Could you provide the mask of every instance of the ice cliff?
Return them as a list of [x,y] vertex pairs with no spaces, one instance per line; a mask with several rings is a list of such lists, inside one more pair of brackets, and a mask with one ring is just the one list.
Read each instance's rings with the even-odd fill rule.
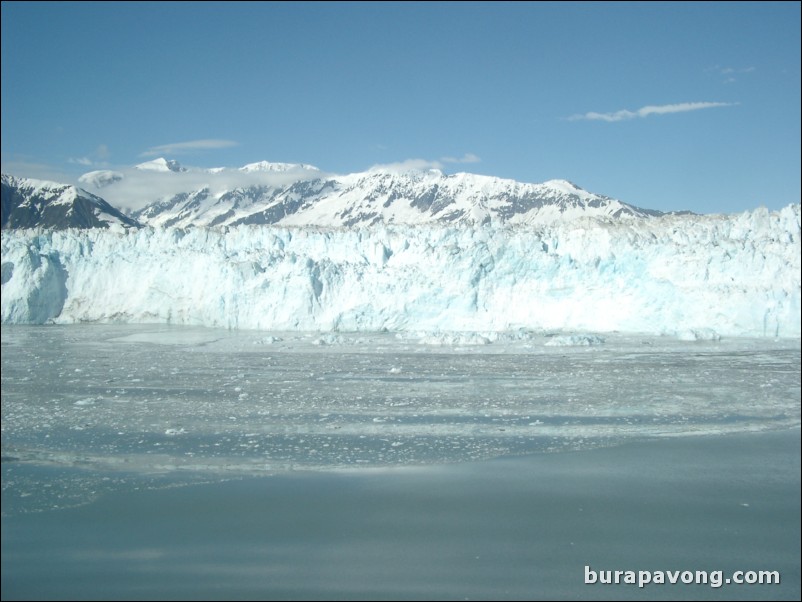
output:
[[714,336],[800,337],[800,205],[793,205],[775,213],[764,209],[728,216],[669,215],[648,219],[620,220],[589,218],[547,225],[504,226],[388,225],[359,229],[267,226],[66,230],[7,230],[2,233],[2,323],[155,322],[247,329],[347,331],[406,330],[455,331],[541,330],[642,332],[704,338]]

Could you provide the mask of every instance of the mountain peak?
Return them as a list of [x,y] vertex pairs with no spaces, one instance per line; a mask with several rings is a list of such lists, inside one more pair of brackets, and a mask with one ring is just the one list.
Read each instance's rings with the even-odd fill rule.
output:
[[585,193],[585,190],[572,182],[564,179],[552,179],[543,183],[543,186],[551,188],[567,194]]
[[123,179],[124,175],[120,172],[109,170],[98,170],[94,171],[88,172],[78,177],[78,182],[83,185],[90,186],[98,189],[110,185]]
[[174,172],[178,173],[187,171],[187,169],[180,165],[177,161],[165,159],[160,157],[156,159],[136,165],[134,168],[141,170],[163,172]]
[[[175,161],[159,158],[136,166],[140,173],[101,171],[86,173],[79,180],[93,191],[101,188],[111,201],[137,210],[131,216],[150,226],[226,226],[267,224],[345,228],[362,227],[378,224],[439,224],[476,226],[486,224],[534,225],[567,221],[588,217],[608,220],[635,219],[657,216],[660,212],[641,209],[612,198],[587,191],[567,180],[557,179],[537,184],[463,172],[447,175],[420,160],[375,166],[367,171],[342,175],[324,173],[307,164],[261,161],[232,169],[188,170],[196,177],[161,176],[165,173],[188,171]],[[119,186],[123,176],[147,181],[144,186]],[[64,192],[60,201],[64,203],[70,193]],[[37,196],[31,189],[26,195]]]
[[320,171],[317,167],[307,164],[300,163],[302,164],[262,161],[251,163],[239,168],[240,171],[247,172],[284,172],[297,170]]
[[113,226],[134,227],[140,225],[110,205],[103,199],[75,186],[28,178],[16,178],[3,175],[0,185],[0,199],[2,203],[2,213],[0,223],[3,229],[43,227],[53,229],[109,227]]

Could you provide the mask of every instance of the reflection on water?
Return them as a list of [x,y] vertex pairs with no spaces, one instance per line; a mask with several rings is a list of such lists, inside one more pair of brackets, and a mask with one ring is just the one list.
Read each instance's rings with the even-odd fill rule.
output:
[[[733,599],[800,600],[800,513],[799,432],[783,432],[636,442],[600,449],[406,469],[292,474],[146,492],[116,492],[88,505],[57,511],[11,515],[3,518],[2,599],[496,599],[653,599],[680,600]],[[722,570],[727,576],[738,570],[777,570],[783,577],[779,586],[652,585],[645,587],[584,584],[584,566],[599,570]]]

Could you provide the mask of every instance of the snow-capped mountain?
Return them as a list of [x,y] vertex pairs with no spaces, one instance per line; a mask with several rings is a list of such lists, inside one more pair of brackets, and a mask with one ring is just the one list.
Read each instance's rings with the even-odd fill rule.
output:
[[[109,199],[122,190],[144,191],[158,198],[136,214],[142,224],[156,227],[102,230],[96,226],[137,225],[101,199],[73,186],[3,176],[2,322],[21,323],[108,321],[169,323],[255,329],[300,330],[496,331],[524,329],[644,332],[713,339],[721,335],[800,337],[800,205],[773,212],[761,209],[734,216],[659,214],[584,190],[562,179],[534,185],[473,174],[382,170],[335,176],[299,164],[273,169],[269,163],[247,170],[129,170],[102,190]],[[45,229],[84,228],[59,234]]]
[[103,188],[121,180],[125,177],[123,174],[117,171],[109,170],[96,170],[84,174],[78,178],[78,182],[84,186],[91,187],[98,189]]
[[2,203],[2,229],[8,229],[41,227],[59,230],[70,228],[107,228],[113,225],[126,227],[139,226],[137,222],[113,207],[103,199],[74,186],[33,179],[19,178],[3,174],[0,186],[0,195]]
[[[522,183],[511,180],[466,173],[447,175],[438,170],[418,170],[398,171],[378,169],[346,175],[327,174],[310,165],[261,161],[237,169],[217,168],[208,170],[188,169],[171,160],[159,158],[124,171],[100,170],[87,173],[79,178],[80,184],[98,192],[98,196],[83,192],[74,195],[101,201],[110,200],[109,205],[143,207],[127,211],[131,219],[123,223],[165,227],[264,225],[343,227],[364,227],[382,224],[441,224],[473,226],[491,223],[529,225],[570,221],[582,217],[617,220],[656,217],[660,212],[638,208],[606,196],[591,193],[565,180],[554,180],[539,184]],[[39,193],[37,186],[33,185],[15,192],[20,203],[37,206],[42,200],[27,199],[26,195]],[[48,226],[41,219],[11,220],[9,227]],[[90,221],[58,222],[60,227],[93,227]],[[50,184],[52,190],[72,189],[68,185]]]
[[[446,175],[438,170],[400,172],[378,169],[346,175],[328,175],[310,165],[266,162],[262,161],[234,170],[205,171],[201,180],[197,174],[175,174],[186,177],[186,186],[178,192],[162,195],[131,215],[141,222],[155,226],[229,226],[257,224],[339,227],[362,227],[380,224],[539,224],[585,217],[620,219],[654,217],[661,212],[638,208],[609,197],[589,192],[565,180],[554,180],[539,184],[522,183],[511,180],[466,173]],[[113,198],[115,186],[114,182],[103,192]],[[175,190],[179,180],[170,178],[171,190]],[[170,163],[162,158],[160,165]]]
[[258,161],[260,162],[251,163],[239,168],[240,171],[247,172],[285,172],[297,170],[320,171],[317,167],[306,164],[299,164],[278,162]]
[[133,167],[135,169],[147,171],[166,172],[172,172],[179,173],[188,171],[175,160],[168,160],[164,158],[158,158],[150,161],[139,164]]

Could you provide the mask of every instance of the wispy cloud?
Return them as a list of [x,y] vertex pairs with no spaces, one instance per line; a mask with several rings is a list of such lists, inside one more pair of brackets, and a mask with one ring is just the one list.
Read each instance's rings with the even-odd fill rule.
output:
[[441,161],[432,161],[424,159],[408,159],[403,161],[383,164],[376,164],[370,167],[368,171],[376,172],[377,171],[381,172],[402,173],[413,171],[423,171],[431,169],[442,169],[443,165]]
[[402,161],[384,164],[377,164],[370,167],[368,171],[376,171],[398,173],[403,173],[411,171],[439,170],[443,170],[446,164],[471,164],[481,162],[481,159],[476,155],[472,153],[465,153],[461,158],[449,157],[442,157],[438,160],[430,160],[418,158],[408,159]]
[[714,70],[723,75],[739,74],[750,73],[756,71],[756,67],[752,66],[743,68],[723,67],[715,67]]
[[105,162],[111,154],[107,145],[105,144],[101,144],[89,155],[76,158],[68,158],[67,163],[75,164],[87,167],[106,167],[109,165]]
[[717,64],[716,66],[706,69],[707,72],[711,72],[717,75],[724,76],[722,83],[728,84],[736,82],[737,80],[736,76],[738,76],[755,72],[757,68],[753,66],[743,67],[723,67]]
[[191,153],[201,151],[228,148],[239,145],[236,141],[217,139],[203,139],[197,140],[167,144],[152,147],[141,153],[139,157],[152,157],[162,155],[174,155]]
[[692,102],[688,103],[681,103],[662,105],[653,105],[645,106],[634,111],[626,110],[621,110],[608,113],[590,112],[583,114],[573,115],[567,118],[570,121],[587,120],[596,121],[615,122],[647,117],[651,115],[661,115],[693,111],[712,108],[725,107],[737,105],[739,103],[707,102]]
[[443,163],[468,164],[481,162],[481,159],[476,155],[472,153],[465,153],[462,158],[447,157],[443,157],[439,160]]
[[57,182],[69,182],[72,176],[67,173],[60,167],[34,161],[27,157],[14,156],[8,160],[4,156],[0,162],[0,166],[2,173],[22,177],[32,178]]
[[[118,167],[114,170],[124,177],[102,189],[98,194],[115,206],[133,210],[140,209],[151,202],[167,199],[177,194],[191,190],[208,189],[212,197],[236,187],[263,186],[274,187],[285,187],[294,182],[328,177],[325,172],[299,169],[282,172],[261,171],[251,172],[244,172],[237,168],[224,168],[218,171],[211,171],[190,166],[186,172],[154,171],[123,167]],[[94,188],[89,187],[90,192],[97,192]]]

